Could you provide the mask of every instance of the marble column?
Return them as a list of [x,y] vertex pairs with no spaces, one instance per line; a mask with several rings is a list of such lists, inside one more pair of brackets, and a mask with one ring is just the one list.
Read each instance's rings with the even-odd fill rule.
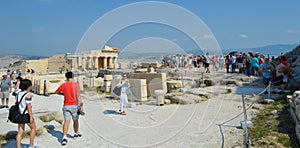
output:
[[108,64],[110,69],[114,68],[113,67],[113,65],[112,58],[114,57],[109,57],[108,60]]
[[107,57],[103,57],[103,68],[106,69],[107,69]]
[[[72,67],[74,69],[75,68],[75,64],[76,64],[75,58],[72,57],[71,60],[71,64],[70,62],[71,66],[70,64],[72,70]],[[69,60],[68,58],[67,62]]]
[[99,69],[98,58],[99,57],[93,57],[94,61],[94,67],[97,71]]
[[88,69],[92,69],[93,64],[92,61],[92,57],[88,57]]
[[114,59],[113,68],[116,69],[117,67],[117,57],[114,57]]
[[87,59],[88,58],[84,57],[82,59],[82,67],[83,69],[87,69]]
[[79,69],[80,63],[80,59],[81,58],[77,57],[77,71]]

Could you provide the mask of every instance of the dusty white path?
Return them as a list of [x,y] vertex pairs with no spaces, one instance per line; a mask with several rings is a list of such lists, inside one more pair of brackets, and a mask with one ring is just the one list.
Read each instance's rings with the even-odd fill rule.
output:
[[[80,117],[80,131],[84,137],[73,139],[72,123],[69,132],[69,142],[65,147],[73,148],[82,147],[155,147],[163,148],[174,147],[227,147],[242,146],[242,141],[243,131],[240,127],[240,123],[243,119],[243,115],[236,117],[242,110],[241,94],[251,95],[261,92],[264,88],[249,87],[231,87],[233,93],[225,95],[217,95],[206,101],[198,104],[182,105],[175,105],[155,106],[153,102],[149,102],[145,104],[135,106],[132,108],[126,108],[127,116],[122,116],[117,113],[119,106],[118,100],[101,100],[96,96],[90,96],[84,93],[85,104],[84,106],[86,115]],[[35,144],[41,148],[56,147],[61,147],[60,143],[62,136],[62,125],[53,121],[47,124],[55,128],[42,135],[35,138]],[[53,95],[47,97],[35,95],[33,104],[34,112],[37,118],[39,112],[54,111],[61,111],[63,96]],[[17,131],[17,126],[11,123],[6,123],[7,110],[2,109],[0,113],[1,121],[1,132]],[[1,146],[10,148],[15,146],[15,141],[11,140]],[[22,141],[24,147],[28,147],[29,139],[25,137]],[[213,92],[221,87],[220,86],[208,87]],[[39,120],[37,124],[44,124]],[[251,109],[248,114],[251,118]],[[248,100],[249,103],[254,100]],[[223,122],[227,122],[220,126]]]

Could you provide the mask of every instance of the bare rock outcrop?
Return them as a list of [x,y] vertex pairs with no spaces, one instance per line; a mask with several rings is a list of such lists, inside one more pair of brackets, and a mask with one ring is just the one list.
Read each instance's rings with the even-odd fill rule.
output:
[[293,50],[285,55],[287,58],[290,63],[291,61],[291,67],[292,71],[290,83],[290,87],[294,90],[299,90],[300,88],[300,84],[299,86],[300,82],[300,45],[298,46]]

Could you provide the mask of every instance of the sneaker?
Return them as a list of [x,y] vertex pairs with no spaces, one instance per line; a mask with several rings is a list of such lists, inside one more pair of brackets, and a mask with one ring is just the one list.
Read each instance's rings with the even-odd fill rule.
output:
[[75,138],[83,136],[79,133],[75,133],[74,135],[74,139]]
[[61,143],[62,146],[63,144],[63,146],[67,144],[68,142],[68,140],[67,139],[63,139]]

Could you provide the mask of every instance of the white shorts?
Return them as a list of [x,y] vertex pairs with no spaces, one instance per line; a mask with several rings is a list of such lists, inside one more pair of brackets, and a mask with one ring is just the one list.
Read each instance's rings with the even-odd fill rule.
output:
[[6,92],[0,92],[0,98],[9,98],[10,92],[8,91],[4,91]]
[[238,69],[243,68],[243,64],[242,63],[238,63],[238,68],[240,68]]

